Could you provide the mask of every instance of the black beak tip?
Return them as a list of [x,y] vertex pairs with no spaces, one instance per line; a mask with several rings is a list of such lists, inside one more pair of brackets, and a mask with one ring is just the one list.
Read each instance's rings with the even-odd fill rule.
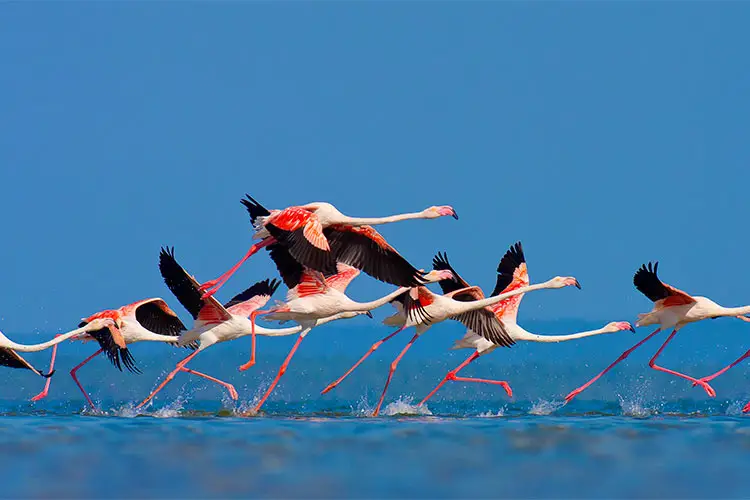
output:
[[459,217],[454,209],[452,216],[454,219],[458,220],[459,218]]
[[632,326],[630,326],[629,330],[634,333],[636,333],[636,331],[634,327]]
[[373,317],[372,313],[370,311],[366,311],[366,313],[365,313],[368,318],[372,319]]
[[576,280],[575,284],[576,288],[580,289],[578,290],[582,289],[581,284]]

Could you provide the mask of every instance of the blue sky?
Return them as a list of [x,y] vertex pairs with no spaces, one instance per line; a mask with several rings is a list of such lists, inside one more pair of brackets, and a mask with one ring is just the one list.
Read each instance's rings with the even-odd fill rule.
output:
[[[244,253],[250,242],[249,220],[238,201],[247,191],[271,208],[328,200],[350,215],[375,216],[418,210],[434,204],[452,204],[462,218],[402,223],[382,228],[383,235],[415,265],[428,268],[433,253],[444,250],[468,281],[490,289],[498,260],[513,241],[524,242],[532,280],[575,274],[585,288],[536,294],[525,299],[520,319],[630,320],[651,305],[632,288],[632,274],[643,261],[660,259],[662,278],[681,288],[734,306],[750,302],[747,286],[747,201],[750,124],[749,4],[737,2],[528,2],[356,2],[210,2],[5,3],[0,8],[2,120],[0,124],[0,201],[4,238],[0,250],[0,328],[5,331],[62,331],[93,312],[150,296],[164,296],[179,309],[160,279],[156,264],[160,244],[175,245],[179,261],[202,281],[219,275]],[[221,292],[225,298],[274,271],[264,254],[250,261]],[[351,286],[352,297],[367,301],[391,288],[363,276]]]

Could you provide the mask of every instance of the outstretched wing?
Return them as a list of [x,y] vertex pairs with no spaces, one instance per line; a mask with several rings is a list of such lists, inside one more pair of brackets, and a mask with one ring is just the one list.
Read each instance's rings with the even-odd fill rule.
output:
[[267,247],[269,255],[275,264],[280,276],[287,288],[291,289],[297,286],[301,281],[304,270],[304,266],[292,257],[287,248],[277,242]]
[[329,243],[324,234],[322,226],[317,216],[311,211],[298,207],[289,207],[270,217],[265,226],[266,230],[282,245],[287,248],[293,258],[304,266],[321,272],[325,274],[336,274],[336,262]]
[[254,199],[248,194],[246,194],[247,199],[242,199],[241,202],[248,212],[250,216],[252,224],[255,225],[256,221],[259,217],[266,217],[272,214],[258,202]]
[[455,270],[448,261],[447,254],[438,252],[433,259],[433,270],[450,270],[455,278],[447,280],[442,280],[438,282],[444,294],[447,294],[461,289],[471,287]]
[[[151,298],[135,304],[135,318],[145,329],[157,334],[169,336],[178,337],[187,329],[174,311],[169,308],[165,301],[159,298]],[[185,347],[195,351],[199,346],[197,341],[185,345]],[[176,342],[172,345],[177,346]]]
[[231,319],[231,314],[212,296],[202,300],[203,294],[200,289],[200,284],[177,263],[174,254],[174,248],[162,248],[160,253],[159,268],[165,283],[178,300],[194,319],[209,323],[225,321]]
[[415,268],[391,246],[386,241],[372,226],[354,226],[339,224],[324,229],[324,234],[328,241],[336,261],[352,266],[381,281],[403,287],[411,287],[423,284],[422,273]]
[[[488,307],[483,307],[478,309],[460,314],[451,318],[460,322],[470,330],[483,337],[498,346],[509,347],[515,343],[508,333],[502,321]],[[480,300],[484,298],[482,291],[477,287],[471,287],[459,290],[446,295],[448,297],[458,301],[469,302]]]
[[[124,338],[118,328],[113,326],[109,326],[93,331],[86,332],[87,334],[96,340],[102,350],[110,361],[118,370],[122,371],[122,364],[132,373],[141,373],[135,364],[135,360],[127,347]],[[79,324],[79,328],[84,327],[88,322],[84,321]]]
[[244,291],[237,295],[224,305],[229,313],[242,316],[248,316],[254,311],[264,306],[269,300],[280,284],[280,281],[275,279],[267,279],[256,283]]
[[[502,258],[497,269],[497,279],[495,288],[490,296],[494,296],[512,291],[530,284],[526,262],[521,243],[518,242],[512,245]],[[524,294],[520,294],[500,301],[489,308],[500,318],[506,319],[515,322],[517,315],[517,311]]]
[[346,289],[353,279],[357,277],[360,273],[358,269],[342,263],[337,264],[338,273],[325,279],[327,286],[343,293],[347,290]]
[[685,292],[664,283],[657,277],[658,262],[653,264],[651,262],[643,265],[636,271],[633,281],[636,288],[659,307],[665,307],[690,304],[695,302],[694,298]]
[[28,369],[29,370],[36,374],[46,378],[52,375],[52,373],[47,374],[42,372],[34,367],[14,350],[7,348],[0,348],[0,365],[12,368]]
[[424,308],[433,303],[434,298],[431,292],[426,287],[415,287],[404,291],[404,293],[391,300],[391,303],[400,303],[404,316],[415,324],[421,324],[430,325],[432,317]]

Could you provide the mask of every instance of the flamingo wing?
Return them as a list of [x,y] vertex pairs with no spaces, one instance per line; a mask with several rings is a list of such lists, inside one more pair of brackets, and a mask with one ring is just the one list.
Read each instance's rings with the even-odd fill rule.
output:
[[254,199],[248,194],[246,194],[247,199],[242,199],[241,202],[245,207],[250,215],[251,221],[254,226],[256,225],[256,220],[260,217],[267,217],[271,215],[271,212]]
[[433,303],[434,298],[431,292],[425,287],[416,287],[404,291],[404,293],[394,298],[390,303],[397,303],[401,305],[401,311],[407,319],[411,320],[414,324],[425,324],[429,325],[432,317],[426,310],[425,307]]
[[278,243],[267,246],[268,252],[276,267],[285,285],[290,289],[296,287],[302,280],[302,276],[305,270],[303,265],[293,258],[286,247]]
[[447,254],[443,252],[444,253],[438,253],[433,259],[433,270],[450,270],[455,278],[448,280],[442,280],[438,282],[444,294],[447,294],[451,292],[470,287],[470,286],[455,270],[448,261]]
[[[451,317],[460,322],[470,330],[488,340],[496,345],[504,347],[509,347],[516,342],[511,338],[502,322],[494,313],[491,309],[486,307],[474,310]],[[469,287],[469,288],[458,290],[446,295],[454,300],[465,302],[470,302],[480,300],[485,297],[479,287]]]
[[[530,282],[527,269],[527,266],[521,243],[517,242],[505,253],[498,265],[496,286],[490,296],[494,296],[512,291],[522,287],[528,286]],[[517,311],[524,294],[521,294],[505,299],[491,306],[491,310],[500,318],[505,318],[515,322],[517,315]]]
[[329,243],[324,234],[323,228],[318,218],[314,213],[300,207],[289,207],[271,216],[265,224],[266,230],[282,245],[286,247],[293,258],[306,267],[328,274],[336,274],[336,262],[332,253]]
[[340,292],[345,293],[346,289],[353,279],[357,277],[360,273],[358,269],[342,263],[337,264],[338,273],[332,276],[326,277],[325,281],[327,286]]
[[135,316],[137,321],[146,329],[157,334],[178,337],[186,328],[175,312],[170,309],[164,300],[157,298],[153,298],[142,301],[135,306]]
[[229,313],[247,317],[254,311],[264,306],[269,300],[280,284],[280,281],[275,279],[267,279],[256,283],[244,291],[237,295],[224,305]]
[[[135,364],[135,360],[127,347],[124,338],[118,328],[113,326],[108,326],[98,330],[86,332],[87,334],[96,340],[102,350],[110,361],[118,370],[122,371],[123,364],[131,373],[141,373]],[[84,327],[88,322],[84,321],[79,324],[79,328]]]
[[11,348],[0,348],[0,365],[12,368],[28,369],[29,370],[36,374],[46,378],[52,375],[52,373],[46,374],[38,370]]
[[392,247],[385,240],[372,226],[354,226],[338,224],[325,229],[324,233],[329,243],[337,261],[350,265],[381,281],[403,287],[413,287],[423,284],[420,271],[415,268]]
[[301,277],[300,283],[293,288],[289,289],[287,296],[287,300],[293,300],[299,298],[326,293],[328,287],[325,278],[321,273],[309,269],[305,269]]
[[213,295],[203,300],[200,284],[177,263],[174,254],[174,249],[162,248],[159,261],[159,268],[166,285],[194,319],[209,323],[226,321],[231,319],[231,315]]
[[690,304],[696,302],[694,298],[685,292],[664,283],[657,276],[658,262],[652,264],[651,262],[643,265],[636,271],[633,281],[636,288],[648,298],[660,306],[665,307]]

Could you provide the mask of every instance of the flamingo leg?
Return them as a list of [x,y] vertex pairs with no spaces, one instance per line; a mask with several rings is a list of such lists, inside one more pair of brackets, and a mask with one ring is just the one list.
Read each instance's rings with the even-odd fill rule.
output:
[[333,382],[328,385],[320,394],[324,394],[330,391],[338,385],[354,371],[359,365],[385,342],[397,334],[405,329],[405,325],[387,336],[381,340],[373,344],[369,350],[343,375]]
[[655,361],[659,357],[666,346],[674,337],[678,330],[675,329],[669,336],[649,362],[649,367],[655,370],[671,374],[684,379],[694,382],[695,385],[701,385],[706,392],[711,397],[717,396],[714,390],[707,382],[693,378],[685,374],[656,365]]
[[200,286],[200,290],[205,292],[202,298],[207,298],[215,294],[229,279],[239,268],[247,260],[253,255],[263,248],[276,242],[275,238],[269,237],[256,244],[252,245],[244,257],[237,262],[234,266],[214,280],[207,281]]
[[300,333],[297,340],[281,366],[279,371],[275,378],[263,396],[254,409],[252,413],[257,413],[270,395],[277,384],[286,371],[289,363],[304,337],[309,333],[309,329]]
[[418,404],[422,405],[434,395],[447,381],[452,380],[451,375],[455,376],[458,372],[470,363],[479,357],[478,351],[476,351],[457,367],[453,370],[451,370],[437,386]]
[[382,393],[379,401],[375,410],[373,414],[374,417],[379,415],[380,409],[384,400],[384,398],[393,375],[400,361],[405,354],[410,348],[420,335],[418,332],[406,345],[404,348],[394,361],[391,363],[389,373]]
[[617,364],[627,358],[630,354],[644,343],[649,340],[661,331],[661,328],[659,328],[639,342],[631,348],[627,350],[611,364],[601,372],[590,380],[585,384],[571,392],[565,397],[566,403],[582,392],[602,376],[612,369]]
[[[750,350],[749,350],[739,358],[735,361],[721,370],[717,372],[712,375],[698,379],[704,382],[708,382],[719,376],[735,366],[750,356]],[[697,383],[694,383],[693,386],[697,385]]]
[[183,371],[185,365],[200,352],[200,350],[196,350],[181,361],[177,364],[175,369],[167,375],[165,379],[155,390],[150,393],[148,397],[141,402],[136,408],[136,409],[140,408],[153,399],[154,396],[163,389],[166,384],[171,381],[178,372]]
[[236,390],[232,384],[225,382],[214,377],[208,375],[188,368],[182,367],[180,371],[181,371],[205,378],[218,384],[221,385],[227,389],[230,395],[233,400],[238,400],[238,394]]
[[251,367],[256,363],[256,343],[255,318],[260,314],[265,314],[271,311],[263,310],[257,310],[252,312],[250,316],[251,322],[251,357],[249,361],[239,367],[239,371],[245,371]]
[[76,375],[76,372],[95,357],[102,353],[103,349],[99,349],[70,371],[70,374],[76,384],[83,394],[91,408],[96,408],[93,402],[79,381]]
[[[31,399],[32,403],[38,401],[44,398],[48,395],[49,388],[51,383],[51,377],[54,372],[54,365],[56,357],[57,349],[59,344],[55,344],[52,349],[52,351],[48,373],[43,390],[38,394]],[[60,336],[58,333],[55,337],[56,338]]]

